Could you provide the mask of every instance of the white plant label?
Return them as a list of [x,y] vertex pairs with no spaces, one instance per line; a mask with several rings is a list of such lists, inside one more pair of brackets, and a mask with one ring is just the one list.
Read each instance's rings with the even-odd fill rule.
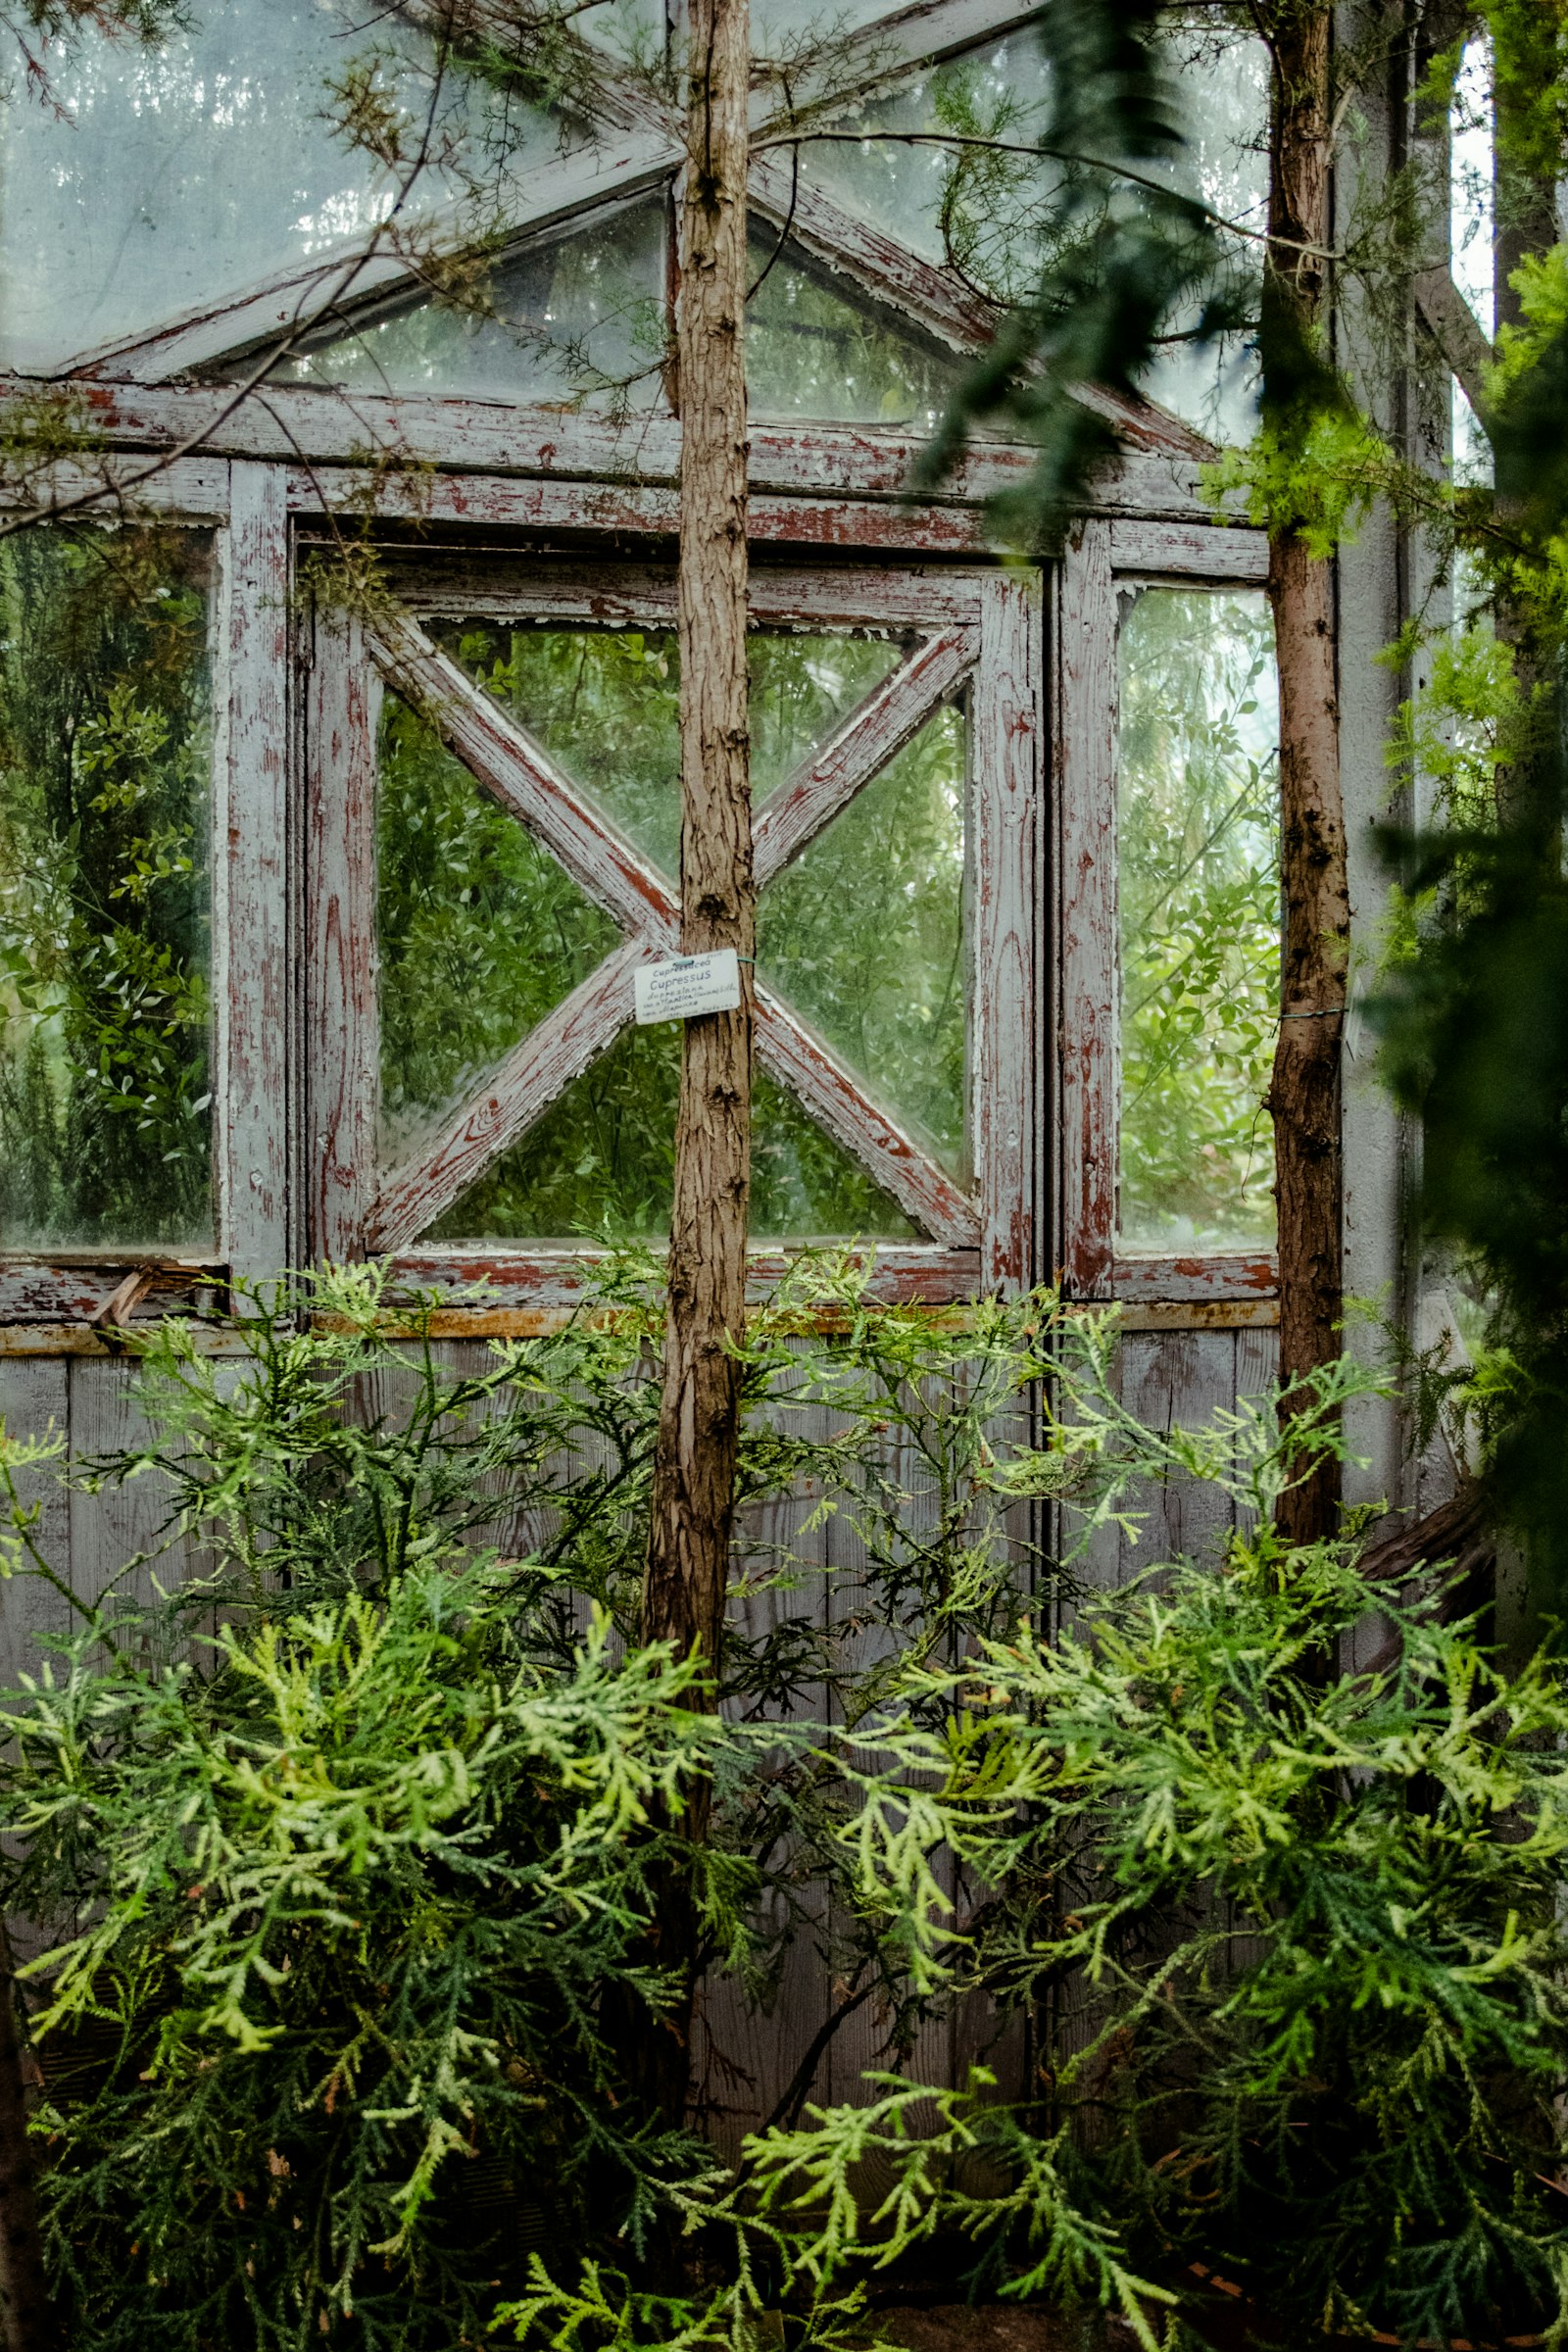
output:
[[742,1000],[737,953],[732,949],[721,949],[639,967],[634,974],[634,1007],[636,1024],[645,1025],[738,1008]]

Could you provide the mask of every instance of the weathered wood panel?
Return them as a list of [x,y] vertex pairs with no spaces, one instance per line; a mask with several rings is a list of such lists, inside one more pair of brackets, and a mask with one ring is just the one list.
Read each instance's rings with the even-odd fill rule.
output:
[[[680,433],[674,418],[652,417],[617,426],[604,418],[475,399],[358,395],[350,402],[330,390],[269,385],[265,399],[238,400],[230,387],[161,387],[86,382],[81,386],[95,432],[109,452],[145,452],[159,464],[138,496],[200,515],[226,512],[226,467],[212,462],[230,457],[277,459],[289,466],[290,505],[304,514],[322,512],[321,468],[343,468],[364,493],[366,451],[384,453],[383,472],[431,466],[497,478],[534,477],[560,485],[671,485],[678,480]],[[838,499],[871,505],[904,500],[924,444],[917,436],[861,425],[757,423],[751,430],[751,481],[767,516],[779,520],[770,501]],[[1214,510],[1200,486],[1199,463],[1131,447],[1099,474],[1085,502],[1093,514],[1214,526]],[[1036,461],[1027,445],[978,442],[924,505],[969,507],[1021,484]],[[0,386],[0,411],[48,387],[20,377]],[[173,452],[196,447],[204,456],[181,461],[191,471],[163,470]]]
[[1086,1298],[1108,1297],[1116,1221],[1117,985],[1116,978],[1116,611],[1107,524],[1089,520],[1070,534],[1058,574],[1058,656],[1054,759],[1057,845],[1055,904],[1059,941],[1061,1032],[1059,1044],[1062,1264],[1070,1295]]
[[1267,535],[1260,531],[1233,526],[1205,527],[1201,525],[1120,519],[1111,524],[1110,555],[1112,569],[1119,573],[1199,580],[1210,584],[1264,585],[1267,572]]
[[217,776],[216,1011],[218,1032],[214,1130],[221,1251],[240,1280],[275,1274],[290,1258],[288,1129],[280,1110],[290,1094],[291,994],[287,953],[290,564],[286,485],[277,467],[252,463],[232,467],[230,515],[222,561],[218,699],[221,719]]
[[974,908],[972,1007],[974,1153],[982,1209],[982,1289],[990,1293],[1027,1286],[1034,1236],[1036,945],[1039,933],[1037,856],[1043,743],[1044,606],[1039,574],[1011,573],[987,579],[979,674],[971,702]]
[[[14,1689],[22,1673],[37,1674],[47,1653],[38,1646],[39,1635],[60,1636],[69,1631],[74,1613],[68,1601],[41,1577],[20,1573],[0,1584],[0,1686]],[[64,1360],[0,1363],[0,1418],[9,1437],[43,1439],[52,1435],[71,1442],[70,1368]],[[33,1542],[56,1574],[69,1585],[72,1577],[70,1499],[54,1468],[46,1465],[18,1477],[22,1502],[43,1506],[31,1532]]]
[[306,956],[310,1000],[306,1176],[310,1249],[317,1257],[339,1261],[360,1254],[375,1161],[378,1073],[374,805],[379,678],[364,648],[360,623],[346,614],[318,612],[316,621],[308,718],[307,786]]

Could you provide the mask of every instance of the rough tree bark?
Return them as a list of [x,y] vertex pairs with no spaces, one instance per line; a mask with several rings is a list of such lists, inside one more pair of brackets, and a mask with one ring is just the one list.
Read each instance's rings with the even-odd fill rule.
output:
[[[643,1637],[718,1660],[729,1560],[738,1426],[738,1375],[729,1345],[744,1329],[749,1180],[755,917],[747,692],[747,419],[743,323],[747,278],[746,183],[750,43],[748,0],[690,0],[688,151],[681,209],[676,354],[682,431],[679,573],[682,947],[688,954],[732,946],[743,959],[741,1008],[687,1021],[684,1032],[668,1277],[668,1314],[643,1612]],[[687,1974],[686,2009],[655,2037],[640,2072],[645,2095],[672,2121],[685,2106],[695,1925],[688,1888],[672,1882],[660,1896],[660,1958]],[[707,1823],[702,1794],[687,1809],[686,1833],[700,1838]]]
[[[1275,1136],[1280,1269],[1280,1372],[1288,1384],[1341,1352],[1342,1278],[1341,1063],[1349,935],[1346,837],[1340,775],[1333,580],[1329,564],[1311,559],[1298,532],[1279,528],[1271,536],[1267,584],[1277,635],[1284,918],[1281,1018],[1268,1100]],[[1325,261],[1330,231],[1331,8],[1320,0],[1276,0],[1269,25],[1273,70],[1268,256],[1264,296],[1265,392],[1289,397],[1289,384],[1269,383],[1270,350],[1286,354],[1322,332],[1329,298]],[[1340,1490],[1338,1465],[1326,1462],[1281,1499],[1277,1524],[1290,1541],[1306,1542],[1334,1533]]]

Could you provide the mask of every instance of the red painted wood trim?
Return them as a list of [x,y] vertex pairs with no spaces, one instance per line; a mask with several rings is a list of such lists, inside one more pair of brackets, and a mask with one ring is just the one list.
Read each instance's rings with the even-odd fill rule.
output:
[[765,887],[853,799],[857,793],[911,741],[935,710],[950,701],[973,666],[979,651],[978,633],[960,628],[929,640],[874,689],[843,720],[814,759],[802,766],[777,789],[758,815],[753,837],[757,887]]
[[626,929],[672,950],[679,930],[679,907],[672,889],[611,823],[583,800],[566,777],[493,700],[406,617],[381,623],[370,635],[370,647],[388,681],[411,702],[486,790],[544,845],[587,894]]
[[980,1220],[973,1202],[868,1096],[858,1077],[760,981],[756,990],[757,1054],[769,1073],[796,1094],[821,1125],[857,1158],[919,1227],[951,1249],[974,1249],[980,1242]]
[[[622,626],[673,626],[676,612],[675,572],[669,564],[602,559],[538,566],[526,556],[465,553],[454,562],[419,551],[386,551],[388,583],[415,612],[462,618],[477,612],[496,618]],[[807,629],[878,627],[939,631],[979,625],[984,576],[980,569],[926,565],[893,567],[839,564],[803,570],[785,563],[754,565],[750,577],[752,622],[755,626]]]
[[[486,1317],[509,1318],[520,1311],[541,1316],[540,1329],[593,1302],[603,1254],[566,1246],[536,1246],[470,1251],[438,1249],[401,1251],[394,1262],[399,1282],[410,1291],[459,1293],[486,1284],[498,1298],[446,1311],[466,1318],[464,1328],[474,1336],[484,1336]],[[979,1252],[888,1243],[871,1251],[850,1251],[857,1260],[873,1259],[868,1296],[884,1300],[958,1303],[977,1296]],[[752,1296],[760,1298],[798,1258],[800,1251],[764,1247],[748,1253]],[[460,1336],[454,1319],[450,1336]]]
[[[603,487],[671,485],[678,479],[680,427],[672,417],[650,417],[617,426],[603,417],[457,397],[344,395],[322,388],[268,386],[265,407],[253,398],[225,416],[233,392],[211,386],[145,386],[87,381],[81,387],[93,430],[108,453],[162,451],[200,440],[205,455],[175,462],[189,471],[152,476],[137,496],[199,515],[226,511],[226,473],[217,461],[226,457],[270,457],[292,465],[290,504],[302,512],[320,511],[320,495],[305,468],[350,468],[349,480],[364,495],[363,452],[391,452],[404,466]],[[757,423],[750,428],[752,487],[766,498],[903,500],[923,442],[916,436],[858,425]],[[1195,460],[1130,448],[1100,475],[1086,502],[1091,513],[1213,527],[1213,510],[1200,488]],[[978,442],[928,505],[971,507],[1020,482],[1033,466],[1034,454],[1026,445]],[[48,388],[45,379],[10,378],[0,384],[0,413]]]
[[368,1219],[368,1246],[376,1252],[399,1250],[414,1242],[612,1044],[632,1015],[632,973],[654,954],[646,943],[629,940],[530,1031],[498,1067],[480,1093],[446,1123],[424,1152],[385,1179]]
[[308,1245],[313,1257],[342,1261],[362,1255],[376,1144],[379,1083],[374,795],[380,680],[365,650],[359,622],[346,615],[323,611],[316,615],[308,710],[306,933],[307,977],[310,985],[307,1147]]
[[1184,1256],[1119,1255],[1114,1263],[1113,1294],[1119,1299],[1141,1303],[1161,1301],[1247,1300],[1277,1297],[1278,1287],[1278,1261],[1275,1252],[1248,1254],[1238,1252]]
[[975,1167],[982,1208],[982,1285],[987,1292],[1021,1290],[1031,1278],[1034,1235],[1036,942],[1038,926],[1038,815],[1045,738],[1043,700],[1044,615],[1040,574],[1011,572],[988,579],[979,669],[971,702],[974,966],[971,1020]]
[[1057,586],[1058,635],[1055,763],[1057,813],[1057,913],[1061,959],[1059,1050],[1062,1273],[1070,1297],[1090,1298],[1109,1296],[1117,1209],[1116,1167],[1118,1126],[1116,822],[1115,779],[1116,616],[1107,523],[1094,519],[1077,526],[1063,552]]
[[216,920],[217,1081],[213,1127],[221,1250],[239,1278],[273,1276],[289,1262],[289,1059],[292,1024],[288,944],[288,821],[290,544],[284,481],[277,467],[243,462],[232,468],[230,519],[222,554],[220,690],[220,728]]

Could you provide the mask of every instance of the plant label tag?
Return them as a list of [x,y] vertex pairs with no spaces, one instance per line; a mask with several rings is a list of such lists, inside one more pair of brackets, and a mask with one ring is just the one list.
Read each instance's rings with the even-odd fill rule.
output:
[[646,1025],[738,1008],[742,1001],[737,951],[721,949],[639,967],[634,974],[634,1007],[636,1024]]

